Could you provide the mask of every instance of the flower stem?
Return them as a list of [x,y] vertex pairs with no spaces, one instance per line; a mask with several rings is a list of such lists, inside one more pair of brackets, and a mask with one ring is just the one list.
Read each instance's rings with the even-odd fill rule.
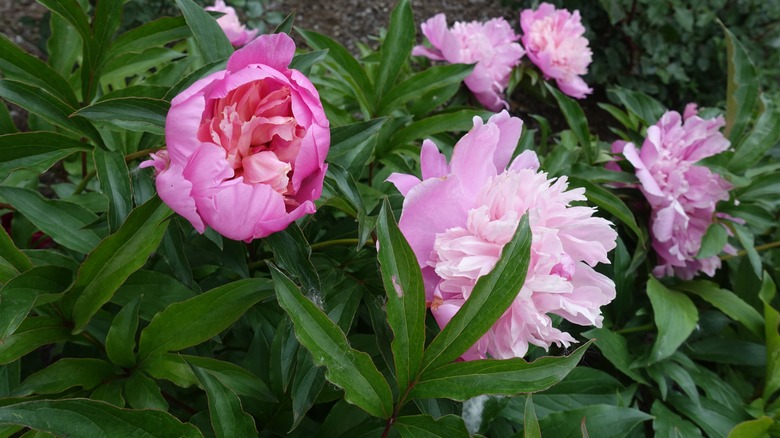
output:
[[[780,241],[776,241],[765,244],[756,246],[753,248],[757,251],[763,251],[775,248],[780,247]],[[740,250],[734,255],[726,255],[720,256],[720,259],[725,261],[734,258],[741,257],[747,255],[747,250]]]
[[[360,239],[354,238],[346,238],[342,239],[336,239],[327,241],[319,242],[314,243],[310,245],[312,250],[322,249],[333,246],[344,245],[356,245],[360,243]],[[363,246],[371,246],[374,244],[373,241],[366,241]]]
[[642,332],[652,330],[656,326],[652,323],[648,323],[648,324],[616,330],[615,333],[620,334],[626,334]]

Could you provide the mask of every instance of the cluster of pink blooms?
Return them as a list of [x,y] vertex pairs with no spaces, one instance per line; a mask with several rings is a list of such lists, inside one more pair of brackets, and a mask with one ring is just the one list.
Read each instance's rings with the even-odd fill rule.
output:
[[217,19],[217,22],[225,33],[228,39],[233,46],[237,48],[243,46],[254,39],[257,34],[258,30],[247,30],[245,26],[241,24],[234,8],[227,6],[224,0],[216,0],[215,5],[204,8],[208,11],[222,12],[224,15]]
[[249,241],[284,229],[292,222],[315,211],[314,201],[320,197],[327,166],[324,161],[330,145],[329,125],[316,89],[301,72],[287,68],[295,53],[295,44],[287,34],[261,35],[228,59],[227,69],[212,74],[198,81],[173,99],[166,121],[166,150],[154,154],[152,160],[144,162],[141,167],[155,167],[158,196],[176,212],[189,220],[197,231],[204,232],[207,225],[228,238]]
[[[641,190],[651,206],[650,230],[653,240],[652,244],[658,258],[658,265],[653,272],[656,277],[675,275],[683,279],[692,279],[700,270],[711,277],[720,266],[720,259],[716,256],[700,259],[695,258],[701,246],[703,236],[714,219],[716,204],[720,201],[729,199],[730,184],[719,175],[696,162],[724,151],[731,145],[719,130],[726,124],[722,117],[705,120],[698,116],[696,104],[688,104],[682,116],[676,111],[667,111],[656,124],[647,128],[647,136],[640,151],[631,143],[617,142],[612,149],[623,153],[627,160],[635,167]],[[734,251],[727,244],[726,251]]]
[[[463,81],[481,104],[491,111],[497,111],[508,106],[502,95],[508,84],[512,69],[518,65],[523,55],[527,53],[532,62],[541,69],[545,77],[555,79],[562,92],[576,98],[583,98],[592,91],[580,76],[586,74],[592,57],[578,11],[556,10],[553,5],[542,3],[537,10],[523,10],[519,20],[524,34],[521,39],[504,18],[495,18],[485,23],[473,22],[457,22],[448,29],[445,14],[438,14],[422,24],[421,28],[432,47],[416,46],[412,53],[433,60],[455,63],[475,64],[474,71]],[[522,46],[515,41],[522,40]]]
[[422,180],[412,175],[394,173],[389,179],[405,197],[399,226],[413,250],[423,274],[427,301],[440,327],[444,327],[467,300],[479,277],[490,272],[500,257],[502,249],[511,239],[522,215],[528,214],[532,235],[531,258],[526,280],[510,307],[482,339],[463,355],[463,359],[523,357],[530,343],[547,349],[552,343],[567,346],[576,341],[571,335],[554,327],[549,314],[558,315],[576,324],[602,326],[600,308],[615,298],[615,284],[592,268],[598,263],[609,263],[607,253],[616,246],[616,233],[608,220],[593,216],[594,208],[570,205],[585,200],[583,188],[567,190],[566,178],[551,179],[540,169],[536,154],[527,150],[509,163],[521,133],[522,121],[504,111],[495,115],[486,123],[475,116],[473,129],[458,142],[449,163],[429,139],[422,144],[421,159]]

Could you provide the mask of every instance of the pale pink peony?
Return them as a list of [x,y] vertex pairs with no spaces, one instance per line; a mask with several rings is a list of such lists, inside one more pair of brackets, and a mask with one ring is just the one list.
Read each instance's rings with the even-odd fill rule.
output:
[[674,111],[667,111],[656,124],[647,128],[647,136],[639,152],[631,142],[624,145],[623,153],[628,161],[635,167],[641,190],[651,206],[650,230],[659,265],[652,271],[656,277],[675,275],[684,279],[692,279],[700,270],[711,277],[721,265],[718,256],[702,259],[696,259],[704,234],[713,221],[717,202],[729,199],[730,184],[719,175],[696,163],[702,159],[725,151],[731,145],[719,130],[726,124],[722,117],[705,120],[698,116],[695,104],[689,104],[682,115]]
[[224,0],[216,0],[215,5],[204,8],[208,11],[212,11],[221,12],[225,14],[217,19],[217,22],[225,33],[231,44],[236,48],[241,47],[254,39],[258,32],[257,30],[247,30],[243,24],[241,24],[234,8],[227,6]]
[[464,81],[466,85],[486,108],[494,112],[507,107],[507,103],[503,98],[503,92],[507,87],[512,69],[519,63],[524,51],[521,45],[515,42],[519,39],[507,21],[502,18],[495,18],[485,23],[473,22],[456,22],[450,30],[447,26],[445,14],[437,14],[422,24],[421,29],[433,47],[416,46],[411,53],[416,56],[425,56],[433,60],[442,60],[451,63],[476,64],[473,71]]
[[329,125],[316,89],[304,75],[287,67],[294,54],[295,44],[287,34],[262,35],[230,56],[226,69],[212,74],[198,81],[174,98],[166,120],[167,150],[152,155],[153,159],[140,166],[156,168],[156,184],[159,195],[174,211],[183,216],[202,234],[208,225],[221,234],[232,239],[249,241],[282,230],[293,221],[315,211],[314,201],[320,197],[326,168],[325,160],[330,144]]
[[521,41],[530,59],[543,73],[548,78],[553,78],[562,92],[574,98],[581,99],[592,91],[580,76],[585,75],[592,60],[592,53],[590,49],[588,40],[584,37],[585,29],[581,22],[579,11],[572,13],[565,9],[557,10],[552,4],[542,3],[537,10],[528,9],[521,11],[520,22],[523,33]]
[[405,197],[399,226],[414,251],[423,274],[427,301],[440,327],[444,327],[469,297],[478,278],[490,272],[500,257],[503,246],[510,241],[523,214],[528,213],[532,233],[531,260],[526,280],[510,307],[491,329],[464,355],[463,359],[522,357],[528,352],[528,343],[547,348],[553,343],[568,346],[576,340],[570,335],[554,327],[549,314],[556,314],[576,324],[601,326],[602,318],[599,308],[615,298],[615,287],[612,280],[592,269],[598,263],[608,263],[607,253],[616,246],[616,233],[607,220],[593,216],[594,208],[570,205],[586,199],[582,188],[567,190],[567,178],[548,179],[547,174],[538,170],[539,164],[535,153],[527,151],[515,158],[507,168],[521,133],[522,121],[503,111],[485,123],[475,116],[473,129],[456,144],[450,164],[433,143],[426,139],[421,150],[422,181],[413,175],[393,173],[389,179]]

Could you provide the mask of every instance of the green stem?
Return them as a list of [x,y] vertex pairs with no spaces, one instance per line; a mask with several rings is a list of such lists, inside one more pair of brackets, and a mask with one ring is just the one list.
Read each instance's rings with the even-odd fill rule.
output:
[[621,329],[614,332],[620,334],[626,334],[642,332],[651,330],[656,327],[653,323],[649,323],[644,325]]
[[[152,148],[146,149],[129,154],[124,157],[125,162],[127,163],[139,158],[144,157],[163,148],[161,147]],[[95,170],[91,170],[85,175],[75,189],[73,195],[79,194],[85,190],[87,185],[96,175]]]
[[[311,249],[316,250],[325,248],[333,246],[344,245],[357,245],[360,243],[360,239],[354,238],[346,238],[342,239],[336,239],[327,241],[319,242],[311,244]],[[366,241],[363,245],[368,247],[374,245],[374,241]]]
[[[754,249],[758,252],[780,247],[780,241],[775,241],[763,245],[755,246]],[[747,250],[741,250],[735,255],[726,255],[720,256],[720,259],[725,261],[734,258],[741,257],[747,255]]]

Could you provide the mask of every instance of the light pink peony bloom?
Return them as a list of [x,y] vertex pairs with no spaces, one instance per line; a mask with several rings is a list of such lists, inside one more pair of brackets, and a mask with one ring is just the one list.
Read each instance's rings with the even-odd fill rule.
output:
[[254,39],[259,31],[255,30],[247,30],[243,24],[241,24],[234,8],[227,6],[224,0],[216,0],[215,5],[204,8],[208,11],[222,12],[225,14],[217,19],[217,22],[225,33],[232,45],[236,48],[241,47]]
[[426,299],[440,327],[444,327],[469,297],[478,278],[490,272],[497,262],[505,244],[510,241],[523,214],[528,213],[532,233],[531,260],[526,280],[510,307],[491,329],[464,355],[463,359],[523,357],[527,352],[529,343],[547,348],[553,343],[568,346],[576,340],[570,335],[554,327],[549,314],[556,314],[576,324],[601,326],[602,318],[599,308],[615,298],[615,284],[592,268],[598,263],[608,263],[607,253],[616,246],[616,233],[607,220],[593,216],[594,208],[569,204],[586,199],[582,188],[567,190],[567,178],[550,179],[540,170],[536,154],[527,150],[509,163],[521,133],[522,121],[503,111],[485,123],[475,116],[473,129],[456,144],[450,164],[433,143],[426,139],[421,150],[422,181],[413,175],[393,173],[389,179],[405,197],[399,227],[412,247],[422,271],[426,290]]
[[580,76],[586,74],[588,67],[592,60],[592,53],[590,49],[588,40],[584,37],[585,29],[581,23],[579,11],[575,10],[573,14],[564,9],[558,10],[552,5],[547,3],[542,3],[537,10],[528,9],[521,11],[520,22],[523,33],[521,41],[530,59],[543,73],[548,78],[553,78],[562,92],[574,98],[581,99],[592,91]]
[[208,225],[221,234],[232,239],[249,241],[282,230],[291,222],[315,211],[314,201],[320,197],[326,168],[325,160],[330,144],[329,124],[316,90],[310,81],[298,71],[286,68],[294,55],[295,43],[285,33],[261,36],[231,56],[226,69],[212,74],[198,81],[173,99],[166,121],[167,150],[154,155],[140,166],[156,168],[156,184],[159,195],[174,211],[183,216],[202,234]]
[[[731,145],[719,130],[726,124],[722,117],[705,120],[697,116],[696,104],[689,104],[682,115],[674,111],[667,111],[656,124],[647,129],[647,136],[639,152],[631,142],[624,145],[623,154],[635,168],[641,189],[652,209],[650,229],[659,264],[653,272],[656,277],[675,275],[684,279],[692,279],[700,270],[711,277],[721,265],[719,257],[696,259],[704,233],[713,221],[717,202],[729,199],[728,191],[733,187],[719,175],[696,163],[702,159],[725,151]],[[726,250],[733,250],[729,245]]]
[[442,60],[451,63],[476,64],[473,71],[464,81],[466,85],[486,108],[492,111],[498,111],[508,106],[502,95],[508,84],[511,71],[519,62],[524,53],[522,46],[516,42],[519,38],[505,19],[496,18],[484,23],[472,22],[468,23],[457,22],[448,30],[445,14],[437,14],[422,24],[421,29],[433,47],[416,46],[411,53],[416,56],[425,56],[433,60]]

